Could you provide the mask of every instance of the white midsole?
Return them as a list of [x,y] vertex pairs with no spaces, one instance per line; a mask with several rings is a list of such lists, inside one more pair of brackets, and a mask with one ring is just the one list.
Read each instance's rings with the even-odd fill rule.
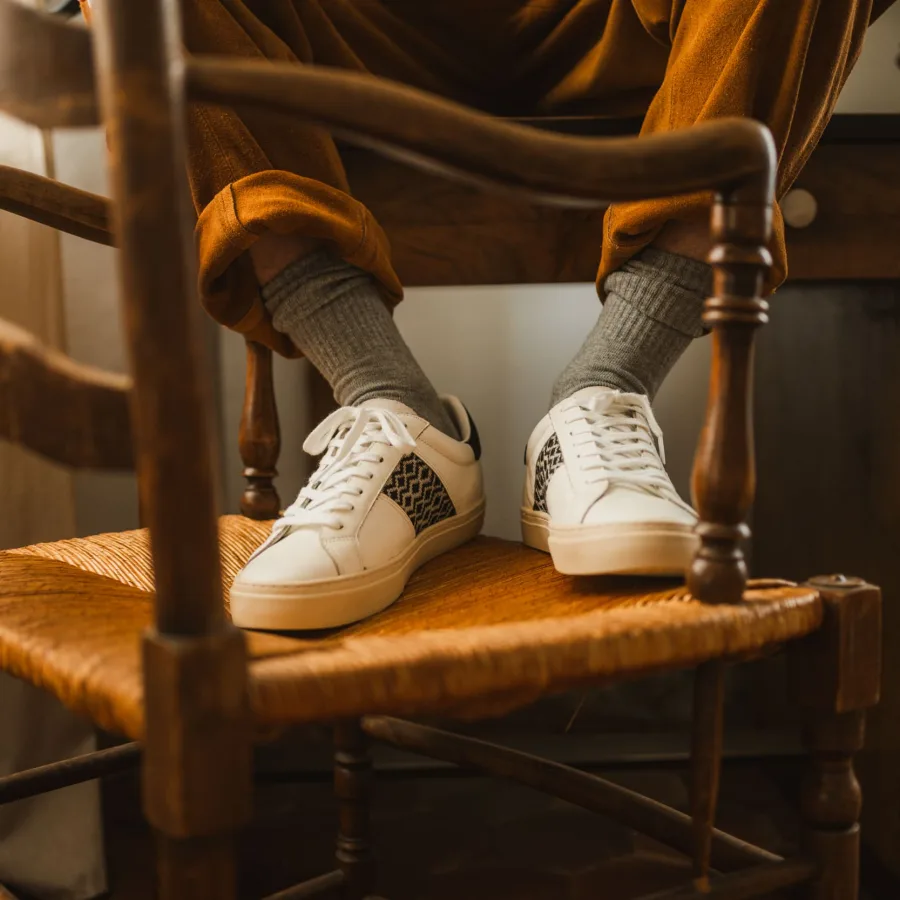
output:
[[414,571],[433,558],[475,537],[483,527],[485,504],[483,500],[474,509],[431,526],[416,537],[402,554],[385,565],[356,574],[295,584],[273,585],[234,584],[230,594],[230,607],[233,622],[240,627],[268,630],[309,630],[338,627],[363,619],[384,609],[397,599]]
[[678,523],[615,523],[599,525],[554,526],[548,515],[522,507],[521,522],[524,543],[530,547],[550,553],[556,569],[564,574],[579,575],[625,574],[634,575],[682,575],[689,566],[697,548],[699,540],[691,526]]

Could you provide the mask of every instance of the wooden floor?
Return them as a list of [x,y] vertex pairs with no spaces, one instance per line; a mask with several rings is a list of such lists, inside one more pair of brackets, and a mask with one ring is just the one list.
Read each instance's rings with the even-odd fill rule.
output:
[[[662,847],[610,822],[514,785],[438,772],[429,776],[381,778],[374,811],[381,878],[379,893],[391,900],[586,900],[627,900],[683,882],[688,875],[685,861]],[[256,823],[242,842],[242,896],[252,900],[330,868],[335,810],[327,782],[298,784],[267,783],[259,787]],[[723,781],[720,825],[778,852],[791,852],[797,834],[792,807],[797,772],[791,763],[728,763]],[[108,788],[106,805],[112,900],[152,900],[152,888],[148,879],[150,843],[137,811],[136,786],[120,779]],[[688,795],[682,767],[643,767],[602,773],[683,809]]]

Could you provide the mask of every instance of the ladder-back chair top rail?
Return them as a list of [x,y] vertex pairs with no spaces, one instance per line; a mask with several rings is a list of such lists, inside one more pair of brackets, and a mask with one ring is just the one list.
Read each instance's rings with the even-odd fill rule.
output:
[[774,180],[774,146],[765,127],[745,119],[722,119],[679,131],[640,138],[596,138],[557,134],[490,116],[416,89],[371,76],[328,68],[199,56],[185,60],[185,90],[191,99],[233,105],[247,104],[300,115],[331,130],[346,141],[392,156],[413,166],[437,171],[448,179],[472,182],[494,189],[512,190],[539,203],[580,207],[602,207],[613,201],[632,200],[704,190],[739,190],[744,201],[771,204]]

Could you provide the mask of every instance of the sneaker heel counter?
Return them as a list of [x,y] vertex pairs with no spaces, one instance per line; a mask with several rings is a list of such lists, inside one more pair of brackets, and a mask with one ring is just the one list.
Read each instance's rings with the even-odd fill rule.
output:
[[528,509],[532,509],[534,504],[534,473],[533,468],[528,463],[527,447],[526,449],[522,495],[522,507]]
[[472,449],[476,461],[480,461],[482,454],[482,449],[478,430],[468,408],[463,407],[467,418],[469,432],[466,441]]
[[483,469],[481,462],[476,459],[475,465],[475,478],[473,479],[474,485],[473,490],[474,494],[472,502],[473,506],[479,503],[484,503],[486,498],[485,493],[485,483]]

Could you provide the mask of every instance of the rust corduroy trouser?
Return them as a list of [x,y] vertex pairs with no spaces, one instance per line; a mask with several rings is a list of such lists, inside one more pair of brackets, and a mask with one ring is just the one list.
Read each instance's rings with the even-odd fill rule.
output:
[[[779,195],[788,188],[815,147],[863,41],[873,0],[185,0],[185,41],[189,51],[335,66],[384,76],[500,114],[644,116],[643,133],[666,131],[724,115],[750,116],[772,129],[779,154]],[[371,213],[351,196],[337,147],[326,132],[283,116],[194,105],[189,114],[189,176],[197,210],[201,290],[205,305],[216,319],[290,356],[297,353],[286,337],[274,331],[262,306],[245,251],[265,232],[296,233],[331,242],[346,260],[374,274],[390,303],[401,299],[401,286],[391,264],[388,240]],[[666,222],[694,218],[709,198],[692,196],[613,206],[606,214],[598,281],[652,241]],[[775,285],[786,271],[783,220],[776,210],[774,243]]]

